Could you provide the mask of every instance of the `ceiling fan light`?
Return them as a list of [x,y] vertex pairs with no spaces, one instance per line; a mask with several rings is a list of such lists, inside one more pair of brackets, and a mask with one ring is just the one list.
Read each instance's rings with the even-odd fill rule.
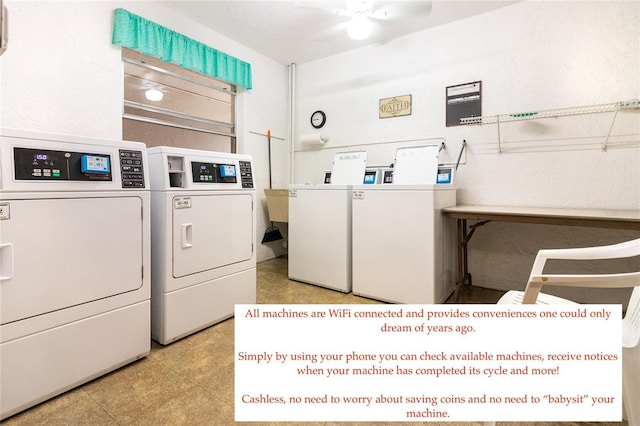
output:
[[157,89],[147,89],[145,92],[145,96],[148,100],[153,101],[161,101],[163,98],[163,92]]
[[373,27],[372,22],[368,19],[366,15],[362,14],[355,14],[349,22],[347,28],[348,34],[352,39],[357,40],[362,40],[367,38],[371,35]]

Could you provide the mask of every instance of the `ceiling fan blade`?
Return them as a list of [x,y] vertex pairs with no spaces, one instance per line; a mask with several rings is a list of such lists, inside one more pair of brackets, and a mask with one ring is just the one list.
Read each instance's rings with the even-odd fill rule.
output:
[[331,14],[341,14],[345,13],[345,0],[298,0],[294,2],[294,7],[310,9],[321,10],[325,11]]
[[380,20],[388,20],[402,18],[426,16],[430,14],[432,6],[432,2],[427,0],[416,0],[412,1],[388,1],[376,3],[376,6],[371,14],[371,17]]

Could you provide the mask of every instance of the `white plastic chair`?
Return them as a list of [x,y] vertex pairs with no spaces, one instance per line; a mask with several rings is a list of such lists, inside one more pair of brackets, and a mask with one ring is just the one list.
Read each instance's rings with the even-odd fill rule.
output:
[[629,258],[640,255],[640,239],[607,246],[567,249],[540,250],[537,255],[525,291],[510,291],[501,297],[498,304],[576,304],[572,301],[540,292],[543,285],[556,285],[561,286],[614,288],[635,287],[632,292],[623,321],[623,337],[622,341],[623,353],[623,387],[622,392],[624,409],[629,425],[640,425],[640,275],[640,271],[635,272],[611,274],[587,274],[579,275],[545,274],[543,270],[547,259],[583,260]]

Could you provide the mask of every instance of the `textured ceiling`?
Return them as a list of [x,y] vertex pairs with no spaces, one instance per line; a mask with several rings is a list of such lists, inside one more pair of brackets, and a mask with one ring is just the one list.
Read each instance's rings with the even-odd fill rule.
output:
[[517,1],[487,1],[483,0],[465,1],[448,0],[422,1],[372,1],[374,10],[382,8],[390,12],[385,19],[375,19],[373,36],[360,42],[347,37],[346,27],[349,17],[343,15],[348,8],[347,1],[284,0],[274,1],[265,0],[257,1],[242,0],[226,1],[194,1],[159,1],[173,10],[194,20],[282,64],[308,62],[371,44],[380,43],[421,30],[486,12],[515,3]]

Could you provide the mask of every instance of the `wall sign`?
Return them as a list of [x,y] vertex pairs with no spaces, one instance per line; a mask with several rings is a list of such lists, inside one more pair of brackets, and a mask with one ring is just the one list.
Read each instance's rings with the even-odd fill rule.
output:
[[446,87],[446,127],[460,125],[460,119],[468,117],[481,116],[481,81],[478,81],[469,83]]
[[411,95],[405,95],[401,96],[397,96],[389,98],[379,99],[379,118],[388,118],[402,116],[411,115]]

